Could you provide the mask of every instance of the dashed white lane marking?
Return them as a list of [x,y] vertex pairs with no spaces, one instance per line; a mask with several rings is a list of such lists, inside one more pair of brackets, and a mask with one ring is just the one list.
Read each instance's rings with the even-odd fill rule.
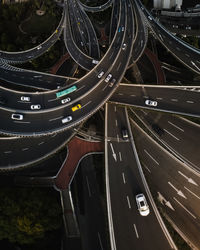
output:
[[53,118],[49,120],[49,122],[57,120],[63,118],[63,116],[58,116],[60,117]]
[[41,145],[45,142],[43,141],[38,144],[39,145]]
[[122,155],[120,151],[119,153],[119,158],[121,162],[122,160]]
[[191,213],[183,204],[182,206],[182,203],[178,201],[175,197],[172,198],[187,212],[195,219],[196,219],[196,216]]
[[171,99],[171,101],[177,102],[179,100],[177,99]]
[[134,223],[134,228],[136,235],[137,238],[139,238],[138,232],[135,224]]
[[149,152],[148,154],[148,152],[145,148],[144,151],[158,166],[159,164],[150,154]]
[[116,128],[118,126],[118,122],[117,119],[115,120]]
[[129,209],[131,209],[130,201],[128,195],[127,197],[127,201]]
[[5,154],[8,154],[12,152],[13,151],[4,151]]
[[180,139],[175,136],[167,130],[165,128],[164,131],[174,138],[179,141]]
[[167,122],[172,125],[174,127],[178,129],[183,132],[184,132],[184,130],[178,126],[173,123],[169,121]]
[[189,100],[185,102],[192,104],[195,102],[193,101],[191,101]]
[[23,148],[22,151],[25,151],[29,149],[30,148]]
[[184,186],[185,189],[198,199],[200,199],[200,197],[193,192],[191,190]]
[[126,184],[126,181],[125,176],[123,171],[122,176],[124,184]]
[[86,175],[86,181],[89,195],[90,198],[91,196],[91,192],[89,184],[88,177]]

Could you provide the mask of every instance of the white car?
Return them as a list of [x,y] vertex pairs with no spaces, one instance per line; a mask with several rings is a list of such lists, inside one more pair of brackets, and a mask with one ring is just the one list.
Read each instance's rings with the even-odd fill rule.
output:
[[110,82],[108,81],[112,78],[112,74],[108,74],[105,80],[105,82]]
[[123,27],[122,25],[121,30],[124,31],[124,26]]
[[31,105],[31,109],[40,109],[41,107],[41,105],[39,104],[35,104],[37,105]]
[[100,78],[104,75],[104,71],[102,71],[98,74],[98,78]]
[[64,104],[71,101],[71,98],[67,97],[69,98],[66,98],[62,100],[61,101],[62,104]]
[[42,48],[42,46],[40,44],[37,48],[38,50]]
[[12,119],[17,120],[23,120],[23,115],[21,114],[12,114],[11,117]]
[[68,116],[68,117],[62,119],[62,123],[64,123],[68,122],[72,120],[72,116]]
[[98,64],[100,62],[97,60],[93,59],[92,62],[94,64]]
[[157,106],[158,103],[156,102],[158,101],[146,100],[145,99],[145,104],[148,106]]
[[152,17],[150,16],[147,17],[149,18],[147,19],[152,20]]
[[150,210],[145,197],[143,193],[139,194],[137,194],[135,198],[136,198],[136,201],[139,212],[141,216],[147,216],[150,212]]
[[126,48],[126,43],[123,43],[122,48],[122,50],[125,50]]
[[21,101],[25,101],[28,102],[30,101],[30,97],[25,96],[21,96]]

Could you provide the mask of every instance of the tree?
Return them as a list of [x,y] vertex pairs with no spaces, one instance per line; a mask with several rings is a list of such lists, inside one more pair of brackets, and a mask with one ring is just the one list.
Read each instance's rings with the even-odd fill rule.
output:
[[49,231],[57,229],[61,226],[61,208],[59,203],[56,198],[54,193],[47,189],[39,189],[9,188],[1,188],[0,193],[0,240],[7,239],[11,242],[16,242],[20,244],[25,244],[34,243],[36,239],[43,238],[46,231]]

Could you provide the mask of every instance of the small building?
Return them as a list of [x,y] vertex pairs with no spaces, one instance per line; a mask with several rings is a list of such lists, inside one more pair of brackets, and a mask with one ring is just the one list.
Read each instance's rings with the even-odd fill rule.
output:
[[171,9],[173,7],[177,8],[176,9],[176,10],[180,10],[182,5],[182,0],[155,0],[153,1],[154,5],[154,8],[157,9]]

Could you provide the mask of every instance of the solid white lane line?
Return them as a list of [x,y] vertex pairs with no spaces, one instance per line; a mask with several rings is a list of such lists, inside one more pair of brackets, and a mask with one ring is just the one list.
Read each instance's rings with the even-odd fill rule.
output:
[[117,140],[119,143],[119,135],[117,133]]
[[196,216],[194,215],[183,205],[174,197],[172,198],[186,211],[195,219],[196,219]]
[[53,118],[48,121],[51,121],[57,120],[63,118],[63,116],[58,116],[60,117]]
[[189,100],[185,102],[192,104],[195,102],[193,101],[191,101]]
[[124,184],[126,184],[126,181],[125,176],[123,171],[122,176]]
[[127,197],[127,201],[129,209],[131,209],[130,201],[128,195]]
[[168,131],[169,130],[164,129],[164,131],[174,138],[179,141],[180,139],[175,136]]
[[148,153],[146,149],[144,149],[144,152],[158,165],[160,164]]
[[173,101],[177,102],[179,100],[177,99],[171,99],[171,101]]
[[117,119],[115,120],[116,128],[118,126],[118,122]]
[[103,250],[103,247],[100,235],[99,231],[98,233],[98,237],[100,244],[101,250]]
[[88,177],[86,175],[86,180],[88,189],[89,197],[91,197],[91,192],[88,180]]
[[200,199],[200,197],[193,192],[191,190],[184,186],[184,188],[198,199]]
[[176,125],[169,121],[167,122],[170,124],[181,131],[184,132],[184,130]]
[[136,235],[137,238],[139,238],[138,232],[135,224],[134,223],[134,228]]
[[122,160],[122,156],[120,151],[119,153],[119,158],[121,162]]

